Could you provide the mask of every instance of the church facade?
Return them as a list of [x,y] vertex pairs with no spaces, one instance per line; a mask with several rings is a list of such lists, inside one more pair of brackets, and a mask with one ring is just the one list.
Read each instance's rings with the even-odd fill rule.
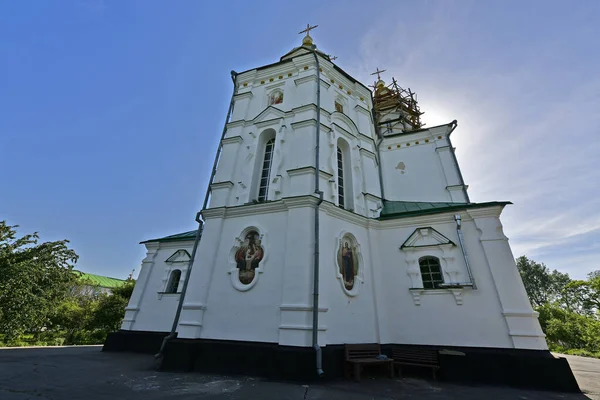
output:
[[329,56],[316,49],[308,32],[301,45],[283,56],[277,63],[234,74],[234,92],[215,170],[210,182],[210,201],[201,212],[203,226],[193,261],[196,232],[186,232],[144,242],[147,252],[121,328],[105,345],[119,348],[117,336],[165,334],[171,330],[179,305],[181,313],[175,321],[176,337],[165,348],[167,365],[185,362],[196,367],[211,345],[224,356],[234,348],[231,360],[243,353],[267,363],[250,347],[254,346],[285,371],[285,354],[296,354],[287,360],[300,365],[305,356],[307,369],[314,375],[339,370],[341,345],[348,343],[374,343],[447,349],[446,363],[474,352],[489,358],[497,354],[526,355],[552,362],[543,333],[523,286],[499,217],[509,202],[471,203],[450,140],[457,121],[434,127],[423,126],[413,93],[379,79],[371,90],[338,67]]

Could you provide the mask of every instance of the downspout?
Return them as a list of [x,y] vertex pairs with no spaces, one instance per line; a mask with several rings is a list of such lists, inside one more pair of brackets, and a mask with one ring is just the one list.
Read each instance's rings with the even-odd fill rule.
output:
[[459,181],[467,203],[470,203],[470,200],[467,191],[465,187],[464,181],[458,162],[455,152],[454,148],[452,145],[450,137],[451,133],[456,129],[457,125],[457,120],[453,120],[450,124],[452,127],[451,131],[446,136],[449,148],[459,177]]
[[461,216],[458,214],[455,215],[456,227],[460,245],[464,259],[469,279],[473,289],[475,290],[477,289],[476,284],[474,280],[470,266],[469,259],[466,247],[465,248],[464,241],[461,226]]
[[[380,128],[377,122],[377,118],[373,107],[372,112],[373,124],[375,128],[376,133],[378,137],[378,141],[376,143],[376,147],[378,166],[380,189],[381,196],[382,200],[382,205],[383,207],[383,202],[385,198],[384,191],[383,179],[382,174],[382,165],[380,151],[380,146],[384,138],[381,133]],[[374,105],[374,100],[372,97],[372,102]]]
[[316,46],[313,46],[313,54],[316,62],[317,86],[317,117],[315,157],[315,188],[314,193],[318,195],[319,199],[315,207],[314,226],[314,261],[313,284],[313,309],[312,346],[315,351],[316,363],[316,371],[318,376],[322,377],[324,373],[322,366],[322,357],[321,348],[318,343],[319,295],[319,207],[323,200],[323,193],[320,189],[319,183],[320,177],[320,114],[321,110],[320,103],[320,66],[316,50]]
[[202,234],[204,223],[202,219],[202,213],[207,207],[211,191],[210,188],[214,179],[223,145],[222,143],[227,131],[227,127],[234,105],[234,97],[236,90],[237,72],[231,70],[231,76],[233,83],[233,90],[227,115],[221,138],[214,161],[212,170],[201,211],[197,213],[195,219],[198,223],[198,227],[192,252],[189,262],[180,297],[170,333],[163,339],[159,351],[155,356],[156,360],[162,358],[164,354],[164,350],[168,342],[172,339],[176,337],[176,331],[179,320],[191,273],[196,254]]

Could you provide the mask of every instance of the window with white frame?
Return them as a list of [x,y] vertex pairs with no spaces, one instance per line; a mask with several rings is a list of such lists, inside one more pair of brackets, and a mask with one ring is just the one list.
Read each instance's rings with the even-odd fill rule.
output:
[[275,139],[273,138],[266,143],[259,184],[258,201],[263,202],[267,200],[271,166],[272,162],[275,143]]
[[165,293],[178,293],[178,288],[181,277],[181,270],[177,269],[171,271]]
[[344,191],[344,170],[343,153],[340,147],[337,147],[337,161],[338,183],[338,203],[339,207],[344,208],[345,204]]
[[438,288],[439,284],[443,283],[443,279],[440,262],[437,257],[430,256],[426,256],[419,259],[419,263],[421,275],[423,286],[423,288],[428,289],[433,289]]

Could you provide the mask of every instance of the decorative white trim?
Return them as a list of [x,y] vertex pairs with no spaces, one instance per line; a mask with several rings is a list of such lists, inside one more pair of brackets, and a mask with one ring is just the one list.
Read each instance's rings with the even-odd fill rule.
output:
[[250,90],[247,91],[235,94],[234,97],[235,101],[247,98],[251,99],[253,96],[253,92]]
[[[297,304],[283,304],[279,307],[281,311],[313,311],[313,307],[309,305]],[[323,313],[328,311],[328,308],[325,308],[319,307],[318,311]]]
[[230,181],[226,181],[222,182],[218,182],[211,184],[210,188],[213,190],[221,189],[232,188],[234,185],[234,183]]
[[[247,291],[254,287],[258,282],[261,274],[264,272],[263,267],[268,258],[267,241],[265,230],[260,228],[257,223],[244,229],[239,236],[234,239],[234,243],[229,254],[230,265],[231,267],[228,272],[229,273],[232,286],[239,291]],[[254,279],[248,284],[243,284],[239,279],[239,269],[237,268],[237,264],[235,260],[235,255],[242,245],[244,243],[246,235],[251,231],[255,231],[260,235],[261,245],[263,252],[263,256],[259,263],[259,266],[254,270],[255,274]]]
[[[279,325],[279,329],[290,330],[297,330],[312,331],[313,327],[312,326],[304,325],[280,324],[282,325]],[[326,331],[327,327],[323,326],[319,326],[317,331]]]
[[181,292],[174,293],[158,292],[157,293],[158,299],[160,300],[164,297],[178,298],[176,299],[179,300],[181,293]]
[[201,322],[193,321],[180,321],[178,324],[182,326],[194,326],[201,327],[203,324]]
[[421,295],[437,295],[452,294],[454,298],[457,305],[463,305],[463,298],[462,296],[464,288],[435,289],[411,288],[409,290],[413,298],[414,305],[419,306],[421,305]]
[[511,336],[526,337],[538,337],[545,338],[546,336],[545,334],[541,333],[529,332],[513,331],[509,331],[509,335]]
[[[433,228],[431,227],[424,227],[420,228],[416,228],[406,240],[401,247],[402,251],[410,248],[438,247],[447,246],[455,246],[455,244],[448,238]],[[431,243],[427,244],[427,238],[431,238],[435,243]]]
[[243,140],[242,136],[238,135],[238,136],[227,137],[222,140],[222,144],[224,145],[231,144],[235,144],[243,142]]
[[[164,262],[171,265],[175,264],[184,263],[188,263],[188,265],[191,259],[191,255],[184,249],[178,249],[170,256]],[[183,254],[184,259],[178,260],[177,259],[182,252]]]
[[204,310],[206,309],[206,305],[202,303],[185,303],[182,305],[182,309],[191,310]]
[[532,318],[537,318],[539,317],[539,313],[534,311],[526,311],[508,310],[504,310],[502,314],[506,317],[511,317]]
[[[345,294],[352,297],[357,296],[364,281],[364,262],[360,245],[354,234],[344,230],[342,230],[335,239],[334,256],[334,262],[336,277],[339,281],[342,288]],[[358,263],[358,272],[354,279],[354,284],[351,290],[346,289],[342,275],[340,272],[342,266],[339,265],[338,254],[340,247],[343,243],[345,235],[356,249],[356,254],[354,254]]]
[[298,86],[301,84],[306,83],[311,81],[315,81],[315,83],[317,79],[316,74],[312,74],[294,80],[295,85]]

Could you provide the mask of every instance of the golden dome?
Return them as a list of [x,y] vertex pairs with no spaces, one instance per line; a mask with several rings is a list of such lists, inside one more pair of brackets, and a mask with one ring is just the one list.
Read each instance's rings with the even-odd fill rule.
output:
[[313,40],[311,36],[307,34],[303,39],[302,41],[302,45],[305,46],[309,46],[309,47],[313,45]]
[[377,89],[378,88],[381,88],[385,87],[385,82],[381,79],[379,79],[376,84]]

